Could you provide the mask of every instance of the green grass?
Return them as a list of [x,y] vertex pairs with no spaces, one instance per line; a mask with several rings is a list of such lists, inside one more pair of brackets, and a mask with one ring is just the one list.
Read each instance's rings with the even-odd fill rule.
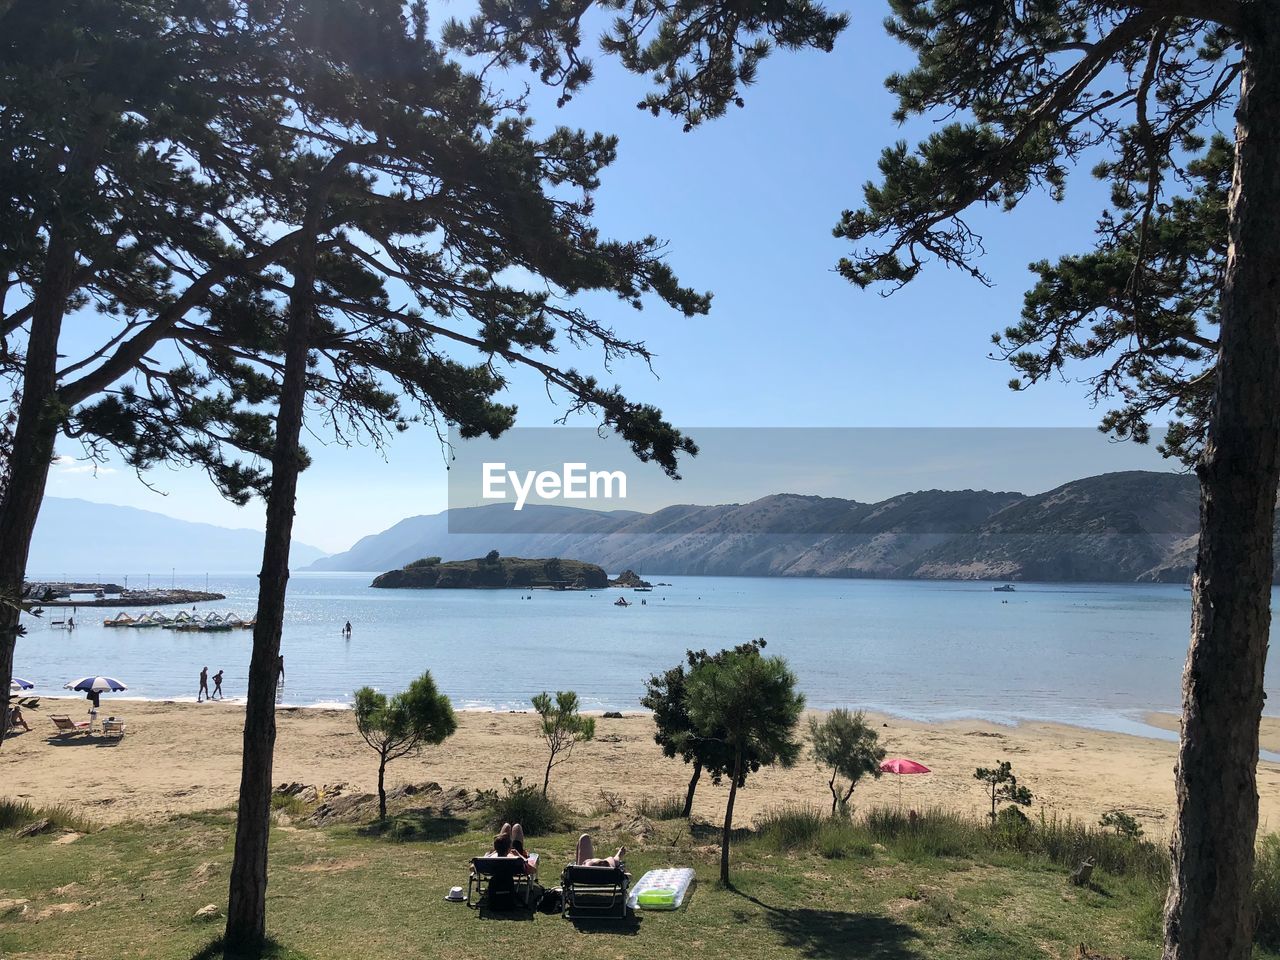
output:
[[[283,820],[272,834],[268,922],[276,960],[424,957],[607,960],[655,960],[675,957],[747,960],[986,960],[990,958],[1069,958],[1078,942],[1109,955],[1156,959],[1161,885],[1135,871],[1121,877],[1099,868],[1092,887],[1079,889],[1066,884],[1066,869],[1043,854],[972,843],[967,849],[957,836],[910,837],[883,817],[873,839],[870,823],[822,823],[809,839],[784,842],[767,827],[740,840],[734,850],[734,888],[716,885],[717,831],[711,825],[661,822],[647,838],[597,837],[604,846],[627,842],[629,866],[636,877],[655,865],[694,865],[699,879],[685,909],[673,914],[645,913],[631,927],[577,927],[553,915],[491,920],[442,899],[451,885],[466,885],[467,860],[484,849],[490,837],[487,815],[443,821],[408,813],[393,817],[389,827],[300,827]],[[56,836],[0,837],[0,900],[26,899],[25,912],[0,908],[0,957],[51,960],[85,955],[156,960],[216,959],[221,922],[195,923],[192,915],[205,904],[224,905],[234,823],[230,811],[177,817],[160,824],[111,826],[62,844]],[[584,822],[530,843],[543,856],[544,882],[553,883]]]

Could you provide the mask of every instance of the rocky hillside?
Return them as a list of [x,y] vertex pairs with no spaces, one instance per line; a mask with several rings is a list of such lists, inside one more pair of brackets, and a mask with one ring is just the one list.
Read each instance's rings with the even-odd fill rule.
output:
[[424,555],[473,556],[493,548],[525,556],[578,556],[610,570],[630,569],[667,575],[789,576],[1123,582],[1130,581],[1186,582],[1193,564],[1198,517],[1198,486],[1191,475],[1134,471],[1081,479],[1034,497],[1010,492],[929,490],[903,494],[878,503],[783,494],[743,504],[673,506],[649,514],[528,505],[519,513],[502,504],[407,519],[384,533],[365,538],[350,551],[318,562],[312,569],[384,569]]
[[389,571],[374,579],[372,587],[384,588],[437,589],[456,588],[470,589],[571,587],[598,589],[608,585],[608,577],[602,568],[594,564],[568,559],[530,559],[490,555],[481,558],[458,561],[442,561],[439,555],[416,560],[401,568]]

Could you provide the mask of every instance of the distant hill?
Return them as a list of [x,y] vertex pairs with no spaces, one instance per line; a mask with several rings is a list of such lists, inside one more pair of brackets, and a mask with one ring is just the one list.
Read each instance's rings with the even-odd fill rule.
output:
[[389,571],[375,578],[371,586],[379,588],[446,589],[539,588],[557,586],[569,586],[598,589],[608,586],[608,578],[604,570],[597,565],[570,559],[530,559],[515,557],[480,558],[456,561],[441,561],[437,556],[414,561],[401,568]]
[[352,550],[317,561],[310,569],[378,571],[430,555],[452,559],[483,554],[490,549],[527,556],[571,556],[596,563],[608,570],[632,569],[668,575],[787,576],[1127,582],[1133,581],[1186,582],[1194,563],[1198,510],[1198,484],[1194,475],[1133,471],[1084,478],[1032,497],[1011,492],[929,490],[907,493],[873,504],[835,498],[778,494],[744,504],[672,506],[652,513],[609,512],[531,504],[518,513],[503,503],[405,519],[385,532],[362,539]]
[[[260,567],[263,536],[259,530],[229,528],[180,520],[158,513],[122,506],[96,503],[83,500],[48,497],[43,502],[27,568],[31,577],[98,577],[119,582],[124,576],[167,575],[175,567],[179,574],[254,572]],[[298,568],[325,556],[322,550],[294,541],[290,563]]]

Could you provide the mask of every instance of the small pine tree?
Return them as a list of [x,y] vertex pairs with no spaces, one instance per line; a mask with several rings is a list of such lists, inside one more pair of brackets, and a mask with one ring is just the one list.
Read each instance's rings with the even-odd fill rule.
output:
[[550,775],[553,767],[570,759],[574,746],[579,742],[594,739],[595,718],[580,716],[578,696],[572,691],[560,691],[555,694],[554,703],[548,693],[543,692],[532,698],[532,704],[540,719],[540,732],[549,749],[548,763],[545,770],[542,796],[547,797]]
[[763,657],[757,649],[745,650],[741,648],[703,662],[693,668],[687,679],[686,698],[694,732],[701,737],[719,739],[733,751],[733,763],[730,769],[730,785],[722,834],[720,878],[722,884],[729,886],[729,858],[734,805],[738,788],[745,778],[745,758],[752,753],[761,765],[792,766],[802,747],[794,735],[804,704],[804,696],[796,691],[796,678],[781,657]]
[[385,768],[390,761],[419,751],[424,744],[438,744],[456,731],[456,720],[449,699],[438,691],[428,671],[411,683],[408,689],[389,698],[369,687],[360,688],[354,695],[354,713],[358,731],[367,744],[379,754],[378,786],[380,819],[386,820]]
[[[724,775],[732,769],[734,761],[733,750],[726,746],[723,735],[699,736],[694,730],[687,703],[685,689],[688,671],[709,660],[718,660],[737,654],[759,653],[767,644],[762,637],[713,654],[704,649],[686,651],[686,664],[679,664],[648,679],[641,705],[652,712],[655,729],[654,739],[667,757],[679,757],[693,767],[681,815],[686,818],[690,816],[697,786],[704,772],[718,786]],[[749,751],[743,759],[740,787],[748,774],[757,771],[760,765],[754,754]]]
[[[877,779],[882,775],[880,764],[887,752],[879,744],[877,731],[868,724],[862,711],[853,712],[839,708],[831,711],[823,720],[811,716],[809,724],[813,755],[817,765],[830,771],[828,786],[832,796],[831,814],[846,806],[859,780],[868,773]],[[848,784],[842,788],[836,783],[841,776]]]
[[1105,812],[1099,822],[1100,827],[1113,829],[1116,834],[1134,840],[1141,838],[1144,831],[1137,819],[1126,812],[1118,809],[1112,809]]
[[1010,761],[1001,761],[996,768],[978,768],[974,775],[975,779],[983,782],[990,799],[990,819],[993,827],[997,820],[997,803],[1004,802],[1028,807],[1032,802],[1033,796],[1028,787],[1018,784],[1017,776],[1013,774]]

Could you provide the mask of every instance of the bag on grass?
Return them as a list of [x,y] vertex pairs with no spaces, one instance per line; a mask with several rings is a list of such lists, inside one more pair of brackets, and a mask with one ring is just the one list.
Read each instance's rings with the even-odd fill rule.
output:
[[539,912],[547,914],[557,914],[563,911],[563,896],[562,890],[560,887],[544,890],[536,905]]

